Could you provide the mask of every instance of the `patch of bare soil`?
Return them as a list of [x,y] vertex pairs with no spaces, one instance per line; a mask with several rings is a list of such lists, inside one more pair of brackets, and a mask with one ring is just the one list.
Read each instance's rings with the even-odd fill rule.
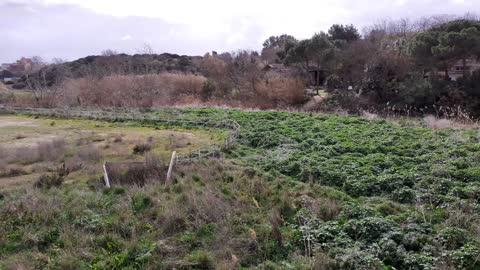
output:
[[21,126],[39,126],[34,121],[26,120],[14,120],[10,118],[4,118],[0,117],[0,128],[8,127]]
[[46,142],[50,142],[63,138],[60,136],[52,135],[48,135],[44,134],[46,135],[42,135],[34,137],[29,137],[13,141],[7,145],[3,146],[6,148],[26,147],[30,146],[34,146],[40,143]]

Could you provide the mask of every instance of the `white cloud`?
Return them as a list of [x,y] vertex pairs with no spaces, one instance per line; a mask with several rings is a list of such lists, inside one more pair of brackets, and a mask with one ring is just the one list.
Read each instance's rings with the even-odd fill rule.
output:
[[120,39],[123,41],[124,41],[132,39],[132,36],[128,34],[124,36]]

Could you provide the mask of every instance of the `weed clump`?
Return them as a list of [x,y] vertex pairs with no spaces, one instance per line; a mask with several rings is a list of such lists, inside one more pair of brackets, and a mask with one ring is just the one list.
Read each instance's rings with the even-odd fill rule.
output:
[[197,250],[193,252],[187,257],[188,261],[192,263],[195,269],[214,269],[215,267],[214,261],[210,253],[204,250]]
[[149,208],[153,203],[150,197],[144,194],[136,194],[132,199],[132,206],[134,211],[137,212],[141,212]]
[[53,187],[57,187],[61,186],[64,180],[63,176],[57,173],[53,173],[51,174],[45,174],[39,177],[39,179],[34,183],[34,187],[36,188],[45,189],[49,189]]
[[134,146],[133,150],[133,154],[143,154],[147,152],[151,151],[152,147],[153,146],[149,143],[138,143]]

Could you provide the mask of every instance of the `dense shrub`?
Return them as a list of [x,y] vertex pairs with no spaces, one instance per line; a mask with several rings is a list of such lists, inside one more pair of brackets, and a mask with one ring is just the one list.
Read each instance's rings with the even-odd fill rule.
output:
[[57,98],[58,104],[78,106],[87,105],[91,105],[113,107],[146,107],[170,105],[181,100],[186,96],[200,96],[206,79],[200,75],[184,74],[163,73],[159,74],[137,75],[114,75],[100,78],[90,77],[68,80],[64,82],[62,87],[65,89],[65,94]]
[[264,101],[267,108],[273,105],[282,107],[286,106],[302,104],[305,102],[305,84],[300,77],[295,77],[283,76],[275,74],[273,75],[269,75],[265,80],[260,82],[257,86],[257,91],[260,96],[255,98],[262,98],[267,99]]

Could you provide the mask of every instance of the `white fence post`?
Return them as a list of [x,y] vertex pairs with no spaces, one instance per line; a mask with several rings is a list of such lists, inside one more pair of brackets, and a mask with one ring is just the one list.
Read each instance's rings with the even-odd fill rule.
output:
[[174,164],[176,160],[176,151],[173,151],[167,174],[166,182],[167,184],[171,182],[171,178]]
[[106,168],[107,162],[104,162],[103,167],[104,172],[104,176],[105,184],[107,188],[110,188],[110,183],[107,170]]

